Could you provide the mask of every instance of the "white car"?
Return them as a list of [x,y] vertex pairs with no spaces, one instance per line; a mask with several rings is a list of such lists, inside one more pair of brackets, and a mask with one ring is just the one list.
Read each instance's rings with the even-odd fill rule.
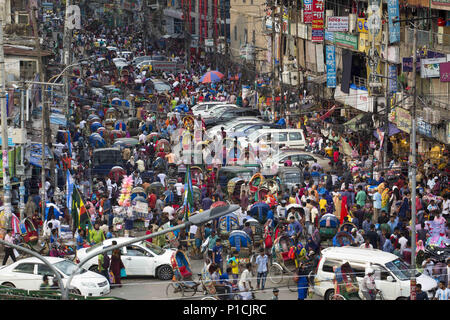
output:
[[219,105],[224,103],[225,102],[214,101],[211,101],[207,102],[202,102],[195,105],[191,108],[191,109],[195,116],[198,112],[204,112],[208,111],[209,108],[215,105]]
[[[155,276],[162,280],[170,280],[173,276],[173,272],[170,259],[176,250],[172,249],[163,249],[147,241],[140,242],[125,246],[121,248],[122,260],[126,270],[127,276]],[[115,240],[119,244],[130,240],[133,238],[123,237],[118,238],[108,239],[101,243],[91,247],[78,250],[77,255],[79,261],[83,261],[90,254],[98,252],[102,249],[112,245],[112,241]],[[87,262],[84,266],[90,270],[97,270],[98,266],[98,255],[96,255]],[[111,256],[112,251],[107,254]]]
[[240,108],[236,105],[232,104],[221,103],[223,104],[219,104],[211,106],[206,110],[193,112],[195,116],[196,116],[200,115],[202,118],[206,118],[213,117],[220,115],[221,113],[227,109],[236,108]]
[[[40,260],[34,257],[19,260],[12,264],[4,266],[0,268],[0,285],[28,290],[39,290],[40,286],[43,282],[43,276],[46,275],[49,277],[49,283],[52,284],[54,275],[53,271],[45,264]],[[82,269],[81,273],[74,276],[71,282],[71,291],[84,296],[101,296],[110,293],[110,286],[108,280],[103,276],[95,272]],[[72,272],[76,269],[77,265],[73,262],[66,259],[55,257],[45,257],[59,272],[65,286]]]
[[221,128],[224,127],[225,132],[233,131],[233,132],[239,127],[250,125],[256,123],[260,123],[261,121],[262,120],[256,117],[240,117],[236,119],[229,122],[217,125],[207,130],[207,134],[215,134],[219,131],[221,131]]
[[286,150],[280,149],[280,153],[279,153],[272,157],[267,159],[264,163],[264,168],[271,168],[274,166],[278,168],[284,166],[285,161],[288,160],[288,157],[291,157],[292,165],[295,166],[299,165],[304,161],[308,162],[310,168],[316,162],[322,168],[326,171],[331,170],[330,161],[329,159],[318,156],[314,154],[309,153],[298,150]]

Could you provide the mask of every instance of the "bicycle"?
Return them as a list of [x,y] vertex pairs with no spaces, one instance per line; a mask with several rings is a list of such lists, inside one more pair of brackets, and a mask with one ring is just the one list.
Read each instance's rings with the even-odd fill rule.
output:
[[[349,296],[348,295],[334,294],[331,300],[369,300],[365,298],[361,299],[359,296],[358,292],[356,292],[356,294]],[[381,290],[376,289],[378,290],[376,290],[375,300],[385,300]],[[380,298],[378,299],[377,299],[377,295]],[[351,299],[352,298],[354,299]]]

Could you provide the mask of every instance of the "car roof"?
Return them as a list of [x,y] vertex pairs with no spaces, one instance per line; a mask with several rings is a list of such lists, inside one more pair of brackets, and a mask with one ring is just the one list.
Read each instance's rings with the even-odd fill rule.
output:
[[329,247],[321,251],[322,257],[333,258],[349,262],[353,261],[370,262],[385,264],[398,258],[397,256],[391,253],[382,251],[377,249],[370,249],[354,247]]
[[[35,257],[29,257],[23,259],[17,260],[17,262],[26,263],[44,263],[43,261]],[[46,256],[45,259],[49,262],[53,264],[58,262],[66,260],[66,259],[58,257],[56,257]]]

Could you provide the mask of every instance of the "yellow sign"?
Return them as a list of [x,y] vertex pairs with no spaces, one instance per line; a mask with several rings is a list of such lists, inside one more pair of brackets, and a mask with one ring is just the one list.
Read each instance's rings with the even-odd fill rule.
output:
[[360,33],[358,47],[358,51],[363,52],[364,52],[367,54],[368,54],[370,46],[369,41],[369,35],[366,33]]
[[148,71],[152,71],[152,65],[143,65],[140,70],[140,72],[141,72],[146,69],[148,69]]
[[368,33],[367,22],[368,21],[364,18],[358,18],[357,21],[357,28],[358,32],[363,33]]

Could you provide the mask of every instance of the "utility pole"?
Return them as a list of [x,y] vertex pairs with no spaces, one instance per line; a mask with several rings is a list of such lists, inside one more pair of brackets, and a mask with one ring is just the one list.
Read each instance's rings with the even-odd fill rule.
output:
[[271,112],[273,117],[275,113],[275,54],[276,56],[275,47],[275,32],[276,34],[275,28],[276,30],[275,24],[276,26],[275,19],[275,11],[276,7],[274,2],[272,2],[272,10],[271,14],[272,22],[272,91],[271,89],[272,95],[272,108]]
[[[388,76],[389,78],[388,70],[389,72],[389,63],[387,57],[387,53],[389,41],[389,37],[386,36],[384,46],[385,44],[385,51],[386,55],[385,64],[385,87],[385,126],[384,130],[383,149],[383,168],[388,168],[388,158],[387,160],[388,153],[387,148],[388,150],[389,132],[389,124],[390,102],[389,81]],[[389,23],[385,23],[387,35],[389,35]]]
[[298,30],[299,18],[298,1],[296,1],[295,4],[295,19],[296,31],[295,29],[296,39],[295,41],[296,45],[296,57],[297,85],[298,87],[300,84],[300,73],[299,68],[300,58],[299,53],[300,55],[299,48],[299,39]]
[[8,124],[7,119],[6,96],[6,74],[5,69],[4,50],[3,27],[3,20],[0,19],[0,68],[1,86],[0,93],[1,115],[2,137],[2,160],[3,182],[3,201],[7,224],[9,227],[12,213],[11,202],[11,195],[10,190],[11,188],[9,175],[8,154]]
[[416,76],[416,63],[417,59],[416,55],[417,47],[417,28],[414,24],[413,51],[412,49],[413,59],[412,74],[413,102],[411,118],[411,132],[412,132],[410,145],[411,151],[410,180],[411,178],[411,215],[412,219],[411,228],[411,276],[411,280],[410,284],[411,290],[411,300],[415,300],[416,296],[415,292],[416,286],[415,269],[416,271],[416,103],[417,99]]
[[[66,0],[65,23],[64,23],[63,46],[63,62],[65,66],[70,65],[70,48],[71,36],[71,32],[68,27],[68,9],[70,5],[70,0]],[[63,76],[64,86],[64,109],[66,112],[66,118],[69,119],[69,77],[68,72],[65,72]]]
[[191,36],[188,24],[190,15],[189,9],[187,4],[185,0],[183,4],[184,23],[185,43],[185,57],[187,69],[190,71],[191,63],[191,55],[190,46]]
[[[20,202],[19,206],[20,218],[21,222],[24,217],[24,211],[25,207],[24,198],[25,193],[24,180],[25,169],[24,166],[24,146],[22,146],[21,153],[21,157],[20,164],[22,172],[21,176],[20,177],[20,183],[19,192]],[[24,112],[25,106],[25,93],[26,89],[25,87],[25,83],[22,83],[21,88],[21,109],[20,113],[21,125],[21,129],[25,131],[25,116]]]

